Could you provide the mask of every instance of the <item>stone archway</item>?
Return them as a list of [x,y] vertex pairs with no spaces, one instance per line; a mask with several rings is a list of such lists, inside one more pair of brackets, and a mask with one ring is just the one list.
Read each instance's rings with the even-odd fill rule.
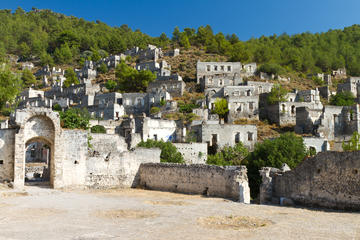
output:
[[49,177],[50,186],[56,188],[61,187],[61,182],[62,170],[61,165],[63,157],[63,154],[61,150],[61,131],[59,114],[48,109],[40,108],[29,109],[19,110],[16,113],[16,122],[19,127],[19,129],[15,136],[15,147],[14,170],[14,188],[22,188],[25,183],[25,171],[26,145],[35,140],[41,140],[50,145],[51,159],[49,166],[50,178]]

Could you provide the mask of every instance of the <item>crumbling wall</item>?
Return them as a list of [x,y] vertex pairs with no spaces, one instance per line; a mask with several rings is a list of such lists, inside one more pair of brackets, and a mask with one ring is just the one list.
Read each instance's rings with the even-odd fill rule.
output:
[[305,159],[301,164],[291,171],[274,176],[272,180],[272,197],[279,203],[285,198],[296,204],[310,206],[318,206],[328,208],[345,209],[360,210],[360,151],[354,152],[328,152],[320,153],[314,157]]
[[137,175],[140,164],[144,162],[160,162],[160,155],[161,151],[158,149],[149,149],[139,148],[132,151],[127,151],[127,144],[124,139],[124,138],[117,135],[97,134],[92,134],[91,147],[89,151],[89,156],[86,162],[86,174],[85,185],[91,188],[127,187],[130,187],[136,185],[137,180]]
[[13,179],[14,169],[14,165],[15,143],[15,130],[13,129],[1,129],[0,132],[0,181],[12,181]]
[[174,143],[174,144],[178,151],[182,154],[184,159],[187,164],[205,164],[207,159],[207,143]]
[[239,166],[223,167],[211,165],[197,164],[190,165],[182,164],[158,163],[159,164],[150,163],[140,165],[140,185],[149,189],[165,191],[186,193],[193,194],[203,194],[209,196],[223,197],[246,203],[250,203],[250,193],[248,184],[247,171],[246,166]]
[[81,130],[75,130],[63,129],[61,136],[61,149],[58,149],[63,152],[64,156],[62,163],[55,171],[62,171],[62,176],[61,180],[62,182],[62,187],[69,187],[82,186],[85,184],[86,166],[88,151],[88,135],[87,131]]

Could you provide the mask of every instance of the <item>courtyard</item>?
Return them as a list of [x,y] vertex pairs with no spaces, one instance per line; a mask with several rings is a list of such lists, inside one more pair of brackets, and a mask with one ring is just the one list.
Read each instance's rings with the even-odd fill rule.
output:
[[259,205],[247,205],[220,198],[211,198],[195,195],[190,195],[135,189],[107,190],[55,190],[39,186],[26,186],[23,192],[4,188],[0,192],[0,240],[35,239],[84,239],[199,239],[360,239],[360,214],[347,212]]

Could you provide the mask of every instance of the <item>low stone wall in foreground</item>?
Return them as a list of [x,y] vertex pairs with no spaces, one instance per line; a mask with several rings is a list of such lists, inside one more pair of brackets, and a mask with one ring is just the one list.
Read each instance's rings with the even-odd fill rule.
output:
[[320,153],[314,157],[305,159],[299,166],[290,171],[283,172],[279,171],[275,171],[271,168],[263,168],[260,172],[263,178],[260,194],[261,203],[268,203],[293,204],[314,207],[322,207],[335,209],[360,210],[360,151],[354,152],[326,152]]
[[246,166],[241,166],[221,167],[212,165],[198,164],[193,164],[189,165],[183,164],[159,163],[145,163],[140,166],[139,172],[140,180],[140,186],[144,187],[148,189],[183,193],[194,194],[201,194],[209,196],[222,197],[245,203],[250,203],[250,192],[248,184],[247,171]]

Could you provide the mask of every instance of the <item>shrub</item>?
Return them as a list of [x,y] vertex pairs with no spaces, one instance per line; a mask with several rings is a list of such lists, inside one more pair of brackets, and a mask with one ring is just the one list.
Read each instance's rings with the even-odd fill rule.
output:
[[112,92],[115,91],[116,87],[117,87],[117,83],[116,82],[112,80],[108,80],[105,84],[105,86],[108,90]]
[[273,140],[267,139],[261,143],[257,143],[253,152],[249,154],[247,161],[248,173],[249,180],[252,197],[258,196],[261,179],[259,171],[263,167],[270,167],[281,168],[282,164],[285,163],[291,168],[295,167],[303,160],[306,155],[306,148],[303,142],[302,137],[297,136],[293,133],[286,133]]
[[100,125],[96,125],[92,127],[91,128],[91,133],[106,133],[106,130],[104,126]]
[[154,115],[155,114],[159,113],[160,112],[160,108],[158,107],[152,107],[150,110],[150,114]]
[[283,102],[286,101],[286,97],[287,93],[286,89],[284,89],[281,85],[277,84],[278,85],[274,85],[269,94],[267,98],[267,102],[270,104],[274,104],[279,102]]
[[199,107],[200,106],[192,103],[188,104],[182,103],[184,104],[179,103],[179,111],[183,113],[192,113],[192,110]]
[[97,69],[98,72],[104,74],[108,72],[108,68],[106,64],[105,64],[103,61]]
[[90,114],[88,113],[87,109],[71,108],[64,112],[60,112],[61,124],[62,128],[77,129],[88,129],[89,127]]
[[224,118],[228,112],[229,111],[228,106],[227,100],[223,98],[217,98],[214,103],[215,104],[215,108],[213,109],[212,113],[218,114],[220,118]]
[[62,111],[62,107],[58,104],[55,104],[52,109],[55,111],[59,111],[58,112]]
[[258,72],[262,72],[266,73],[270,75],[272,74],[277,75],[284,74],[285,72],[284,68],[282,68],[279,64],[273,63],[265,63],[259,67]]
[[350,106],[355,104],[355,99],[354,95],[350,92],[348,91],[344,91],[346,92],[340,92],[335,95],[331,96],[330,103],[331,105],[340,106]]
[[360,134],[358,132],[354,132],[352,136],[352,137],[348,143],[343,142],[342,145],[343,150],[346,151],[356,151],[360,150]]
[[227,165],[240,165],[245,163],[243,162],[248,155],[249,153],[246,147],[240,142],[233,147],[227,146],[225,147],[219,152],[214,155],[208,155],[207,164],[218,165],[222,166]]
[[165,106],[166,102],[167,101],[163,99],[161,100],[160,101],[160,106]]
[[160,158],[161,158],[161,162],[180,163],[184,163],[184,160],[181,154],[181,153],[178,152],[176,148],[171,142],[157,141],[149,139],[146,142],[142,141],[137,145],[138,147],[153,148],[159,148],[161,149],[161,153]]

